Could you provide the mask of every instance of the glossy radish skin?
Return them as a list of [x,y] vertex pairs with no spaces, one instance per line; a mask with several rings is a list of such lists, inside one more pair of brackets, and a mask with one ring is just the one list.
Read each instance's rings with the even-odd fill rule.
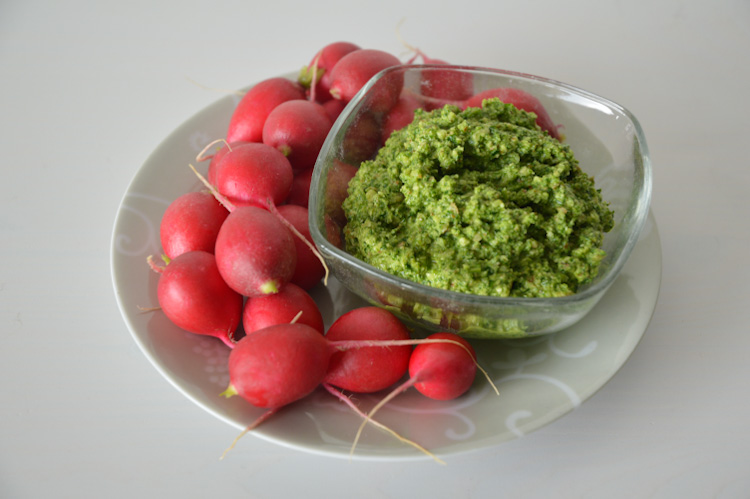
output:
[[197,334],[215,336],[229,345],[233,345],[231,338],[241,321],[243,302],[243,297],[228,286],[220,275],[214,255],[203,251],[191,251],[180,255],[171,261],[162,272],[157,287],[159,305],[169,320],[182,329]]
[[232,150],[232,149],[241,145],[249,143],[244,141],[238,141],[231,143],[226,143],[217,149],[217,150],[210,158],[209,165],[207,171],[207,179],[212,185],[216,185],[216,177],[215,173],[216,169],[216,165],[218,164],[225,154]]
[[559,140],[560,136],[558,129],[541,103],[536,97],[529,93],[519,89],[502,87],[500,88],[490,89],[476,94],[466,101],[465,107],[481,107],[483,100],[495,97],[503,102],[511,104],[519,109],[536,114],[537,118],[536,123],[551,136]]
[[351,42],[339,41],[327,45],[316,54],[305,69],[305,76],[309,78],[311,83],[313,67],[315,66],[318,72],[317,81],[314,94],[315,101],[322,103],[330,101],[332,97],[330,93],[330,72],[334,65],[343,57],[351,52],[361,49],[361,47]]
[[251,206],[235,208],[228,216],[218,234],[215,249],[217,266],[221,275],[229,286],[240,294],[250,297],[276,293],[293,277],[297,258],[294,238],[292,234],[275,215],[264,209]]
[[[297,252],[297,262],[294,274],[289,282],[296,284],[306,290],[310,289],[321,281],[325,274],[325,269],[319,259],[305,243],[298,237],[294,239]],[[309,214],[308,209],[297,205],[287,204],[278,207],[278,213],[293,225],[295,229],[311,243],[312,239],[309,227]]]
[[303,100],[291,100],[278,105],[268,116],[263,129],[262,137],[263,143],[275,148],[284,154],[295,171],[305,170],[313,167],[322,146],[332,126],[332,122],[326,111],[319,103]]
[[220,228],[229,213],[215,198],[212,194],[202,191],[184,193],[173,201],[166,209],[160,224],[160,240],[165,255],[172,259],[184,253],[198,250],[213,253],[216,239]]
[[449,343],[426,343],[418,345],[413,349],[408,368],[410,377],[415,380],[413,386],[421,393],[430,398],[438,400],[453,400],[468,391],[474,380],[476,372],[476,355],[468,341],[453,333],[435,333],[426,339],[448,339],[459,342],[466,347],[469,351],[457,345]]
[[241,99],[231,116],[226,138],[229,143],[237,141],[262,142],[262,133],[266,118],[275,107],[284,102],[297,99],[306,99],[304,88],[296,82],[280,77],[275,77],[260,82],[251,88]]
[[290,163],[284,155],[273,147],[260,143],[247,143],[235,147],[224,155],[215,167],[215,188],[235,206],[248,206],[267,207],[269,199],[274,205],[283,204],[290,192],[294,175]]
[[331,350],[324,336],[313,328],[304,324],[285,324],[272,326],[254,332],[240,339],[230,354],[228,364],[231,392],[235,392],[256,407],[275,409],[285,406],[308,395],[320,385],[327,371]]
[[287,198],[287,203],[301,206],[307,208],[309,203],[309,194],[312,176],[314,169],[312,168],[299,172],[295,172],[290,192]]
[[276,294],[248,298],[243,309],[243,324],[245,333],[249,334],[253,332],[274,325],[289,324],[297,317],[296,323],[308,325],[320,333],[324,334],[324,322],[320,311],[314,299],[302,288],[292,283],[288,283]]
[[322,104],[324,109],[331,120],[332,123],[335,123],[341,113],[346,106],[347,103],[343,101],[334,99],[330,99]]
[[[374,76],[383,69],[401,64],[398,58],[389,53],[374,49],[362,49],[350,53],[340,59],[330,72],[330,92],[333,97],[349,103],[359,90]],[[370,101],[370,109],[376,112],[386,112],[396,104],[403,86],[403,74],[395,74],[381,82]]]
[[[412,350],[412,346],[374,346],[350,349],[334,352],[324,382],[343,389],[360,393],[370,393],[384,389],[396,383],[407,371]],[[377,307],[363,307],[352,310],[341,316],[334,322],[326,333],[326,337],[329,341],[346,340],[410,340],[409,332],[401,322],[389,312]]]

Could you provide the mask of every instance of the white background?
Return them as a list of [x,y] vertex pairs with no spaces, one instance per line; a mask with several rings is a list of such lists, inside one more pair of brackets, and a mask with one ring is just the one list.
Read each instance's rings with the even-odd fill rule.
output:
[[[750,100],[746,91],[750,74],[750,4],[747,0],[687,1],[574,0],[379,2],[128,1],[73,1],[3,0],[0,4],[0,272],[0,497],[415,497],[682,497],[750,497],[750,264],[750,215],[746,193],[750,184]],[[111,232],[120,200],[131,179],[153,149],[179,124],[224,94],[201,87],[233,89],[302,67],[325,44],[342,39],[405,56],[395,30],[400,21],[402,38],[433,56],[455,63],[494,67],[536,74],[576,85],[622,104],[638,117],[648,138],[654,169],[653,209],[663,244],[662,290],[652,322],[630,360],[604,388],[572,413],[521,439],[451,460],[445,468],[429,460],[409,463],[355,462],[292,451],[248,435],[223,462],[217,458],[238,431],[193,405],[158,374],[132,341],[115,302],[109,265]]]

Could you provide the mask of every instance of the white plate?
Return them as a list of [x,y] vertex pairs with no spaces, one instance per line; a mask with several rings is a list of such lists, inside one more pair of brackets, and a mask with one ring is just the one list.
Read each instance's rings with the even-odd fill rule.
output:
[[[594,309],[576,325],[555,334],[523,340],[474,341],[479,361],[500,389],[499,397],[480,376],[468,394],[452,402],[431,401],[412,390],[399,396],[381,410],[375,418],[442,457],[493,446],[538,429],[579,406],[609,380],[627,360],[644,333],[655,308],[661,278],[661,244],[655,221],[651,213],[640,239],[621,275]],[[135,341],[160,373],[191,401],[240,430],[263,412],[237,397],[229,399],[219,396],[228,384],[226,361],[230,350],[218,339],[190,334],[171,324],[160,311],[144,313],[139,307],[157,307],[156,288],[158,277],[146,264],[147,255],[160,255],[159,222],[168,204],[182,193],[201,188],[187,164],[192,163],[205,174],[206,163],[195,163],[196,154],[208,143],[224,136],[238,97],[228,95],[187,120],[159,145],[133,178],[119,207],[112,238],[111,264],[114,287],[121,313]],[[362,419],[322,389],[303,400],[286,407],[251,433],[257,436],[296,449],[314,453],[348,458],[351,444]],[[423,454],[381,430],[368,425],[358,444],[353,458],[374,459],[430,459]],[[312,291],[328,326],[342,313],[363,303],[332,279],[327,288],[321,284]],[[365,410],[375,404],[385,393],[357,396],[353,399]]]

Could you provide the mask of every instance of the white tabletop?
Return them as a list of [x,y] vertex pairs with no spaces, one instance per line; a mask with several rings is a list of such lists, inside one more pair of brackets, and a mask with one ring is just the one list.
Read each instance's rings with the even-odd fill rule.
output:
[[[750,78],[750,4],[746,0],[634,2],[613,1],[443,2],[283,2],[128,2],[4,0],[0,6],[0,150],[4,175],[0,192],[0,497],[86,497],[362,497],[498,497],[750,497],[750,265],[750,221],[746,200],[750,176],[747,82]],[[575,410],[531,434],[494,447],[450,458],[445,468],[428,459],[403,463],[351,461],[296,451],[247,435],[223,462],[217,458],[238,431],[202,410],[173,388],[145,358],[130,335],[116,304],[110,269],[111,234],[118,207],[129,182],[153,149],[179,124],[223,95],[218,89],[235,89],[265,78],[299,69],[320,46],[342,39],[402,56],[406,53],[395,29],[401,20],[400,36],[432,56],[456,63],[510,69],[564,81],[612,99],[630,109],[645,128],[654,168],[653,212],[662,239],[663,267],[660,297],[644,337],[622,369],[601,390]]]

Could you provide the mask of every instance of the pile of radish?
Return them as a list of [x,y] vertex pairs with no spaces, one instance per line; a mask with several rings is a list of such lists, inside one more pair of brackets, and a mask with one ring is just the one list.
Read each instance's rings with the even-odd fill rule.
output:
[[[324,141],[338,115],[360,88],[380,70],[403,63],[392,54],[339,41],[322,48],[302,70],[298,79],[270,78],[255,85],[243,95],[230,119],[225,137],[216,138],[196,158],[196,162],[208,162],[205,178],[192,167],[208,189],[183,194],[168,206],[160,225],[163,264],[149,257],[149,266],[160,274],[157,293],[160,310],[177,326],[192,333],[217,337],[231,350],[228,363],[230,384],[223,396],[237,395],[267,412],[247,428],[251,430],[276,411],[322,388],[340,398],[368,422],[382,427],[371,417],[388,400],[410,387],[433,399],[448,400],[461,396],[472,386],[478,366],[472,345],[453,333],[439,333],[424,339],[412,339],[406,327],[388,311],[374,307],[359,308],[342,315],[325,331],[321,313],[308,291],[327,278],[327,269],[311,241],[307,207],[312,169]],[[537,114],[539,125],[556,135],[558,131],[536,99],[517,89],[496,89],[474,95],[472,78],[434,70],[422,83],[421,99],[400,91],[378,100],[379,124],[388,133],[409,123],[417,107],[435,107],[445,102],[463,106],[480,105],[483,98],[495,96]],[[396,386],[368,415],[361,412],[344,393],[373,393]],[[333,213],[328,237],[337,239],[341,222]],[[419,56],[428,64],[446,64],[417,52],[406,64],[413,64]],[[342,163],[352,177],[357,168]]]

